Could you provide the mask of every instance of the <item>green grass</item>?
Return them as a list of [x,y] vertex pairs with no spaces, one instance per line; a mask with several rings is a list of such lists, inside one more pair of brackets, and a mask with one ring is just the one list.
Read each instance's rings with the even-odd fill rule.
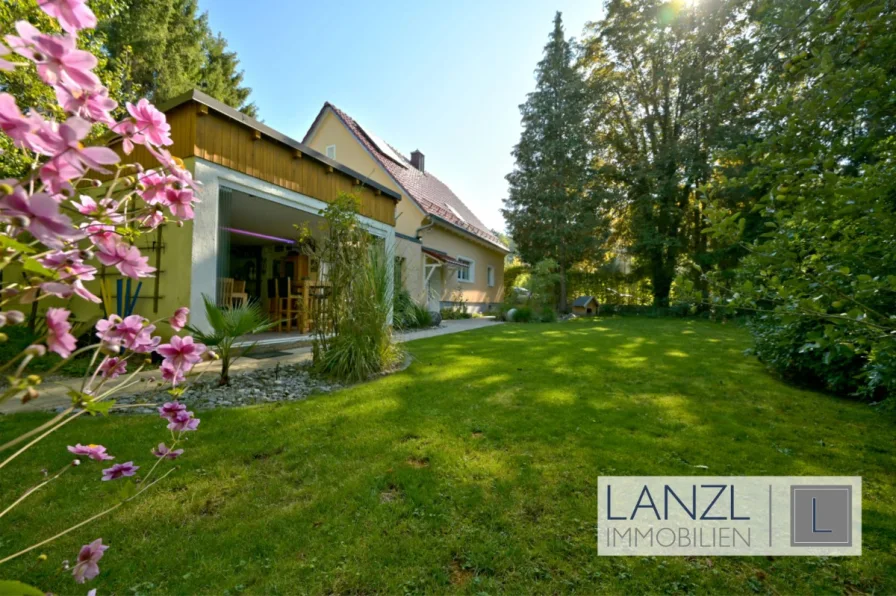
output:
[[[302,403],[204,413],[177,473],[125,509],[46,548],[47,563],[29,556],[0,568],[0,577],[17,577],[56,593],[81,593],[94,586],[101,593],[366,593],[403,591],[489,593],[699,592],[750,593],[896,593],[896,420],[868,406],[782,384],[742,352],[750,344],[746,332],[733,326],[690,320],[624,318],[541,325],[504,325],[407,344],[418,360],[406,372]],[[597,558],[595,542],[596,476],[601,475],[862,475],[863,484],[864,555],[858,558]],[[116,417],[75,422],[3,471],[2,502],[38,477],[39,469],[61,467],[68,460],[63,444],[103,442],[119,460],[150,464],[149,447],[163,438],[164,424],[154,417]],[[89,462],[0,521],[0,553],[7,554],[99,510],[112,484],[98,482],[100,464]],[[100,536],[111,546],[101,563],[102,575],[82,589],[57,570],[60,560],[74,558],[80,545]],[[40,422],[45,415],[21,415],[0,420],[0,435],[7,438]]]

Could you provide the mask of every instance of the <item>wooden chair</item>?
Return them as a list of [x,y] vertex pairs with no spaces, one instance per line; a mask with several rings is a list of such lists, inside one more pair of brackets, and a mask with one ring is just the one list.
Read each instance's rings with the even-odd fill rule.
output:
[[303,299],[304,307],[302,315],[302,329],[304,333],[308,333],[313,329],[327,332],[331,331],[332,321],[329,320],[327,306],[331,291],[330,285],[314,285],[306,281],[304,285]]
[[231,303],[233,307],[245,305],[248,301],[248,295],[246,291],[246,281],[242,280],[233,280],[233,289],[231,295]]
[[292,293],[292,287],[291,278],[287,277],[268,279],[268,294],[270,298],[270,311],[273,319],[277,322],[278,331],[290,331],[294,328],[300,328],[299,320],[302,310],[300,302],[300,296]]
[[234,288],[234,280],[231,278],[219,278],[219,306],[228,308],[232,306],[232,300]]

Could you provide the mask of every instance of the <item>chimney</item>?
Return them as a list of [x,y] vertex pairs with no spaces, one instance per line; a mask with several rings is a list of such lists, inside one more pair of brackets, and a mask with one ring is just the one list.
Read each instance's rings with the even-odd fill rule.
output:
[[425,162],[425,157],[423,153],[418,150],[416,150],[411,153],[411,165],[423,173],[425,170],[424,164]]

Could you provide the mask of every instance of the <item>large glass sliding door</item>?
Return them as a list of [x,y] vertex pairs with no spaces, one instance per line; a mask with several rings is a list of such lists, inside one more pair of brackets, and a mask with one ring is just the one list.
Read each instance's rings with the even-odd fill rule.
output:
[[231,243],[232,193],[231,189],[224,187],[219,187],[218,206],[217,255],[217,290],[216,301],[220,306],[224,301],[221,280],[230,277]]

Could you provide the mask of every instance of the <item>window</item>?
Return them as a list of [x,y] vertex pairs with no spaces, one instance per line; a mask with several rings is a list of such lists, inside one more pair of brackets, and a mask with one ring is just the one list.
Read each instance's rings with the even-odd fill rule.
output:
[[330,145],[326,147],[326,156],[331,159],[335,160],[336,158],[336,146],[334,145]]
[[449,210],[460,220],[464,222],[466,222],[466,221],[456,209],[450,205],[446,205]]
[[472,283],[475,281],[475,262],[474,260],[462,257],[457,257],[457,261],[463,265],[457,269],[457,278],[459,282]]
[[495,283],[495,272],[494,267],[488,265],[487,272],[487,282],[489,287],[494,287]]

